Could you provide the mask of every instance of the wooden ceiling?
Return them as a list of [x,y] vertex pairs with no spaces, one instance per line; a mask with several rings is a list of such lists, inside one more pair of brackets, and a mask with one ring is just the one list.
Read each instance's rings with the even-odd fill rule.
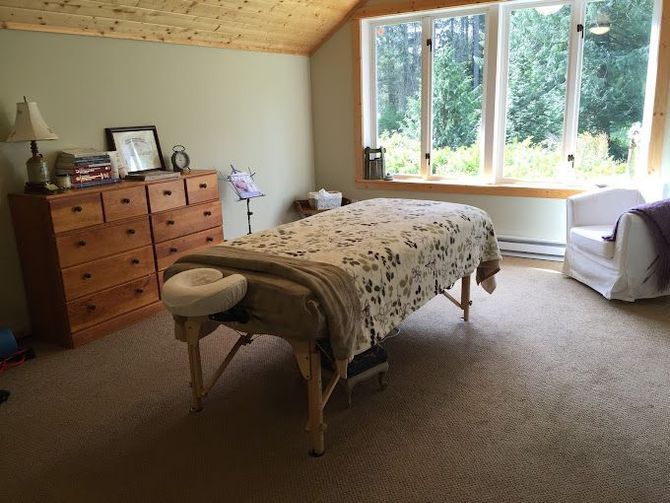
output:
[[0,28],[76,34],[250,50],[298,54],[308,54],[317,48],[349,15],[360,2],[353,0],[0,0]]

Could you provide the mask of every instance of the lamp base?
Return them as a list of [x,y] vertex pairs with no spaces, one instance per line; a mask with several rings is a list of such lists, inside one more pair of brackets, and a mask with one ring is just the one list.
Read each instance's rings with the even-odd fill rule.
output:
[[59,188],[58,186],[52,183],[48,182],[26,182],[24,189],[24,193],[35,194],[54,194],[64,192],[64,190]]
[[48,183],[50,180],[50,175],[48,166],[41,154],[37,153],[30,158],[26,163],[28,174],[28,181],[31,183]]

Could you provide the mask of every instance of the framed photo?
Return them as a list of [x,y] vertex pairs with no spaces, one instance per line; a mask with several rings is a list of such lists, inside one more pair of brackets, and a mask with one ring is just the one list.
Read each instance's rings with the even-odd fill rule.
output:
[[166,170],[156,128],[155,126],[136,126],[130,127],[105,128],[109,150],[116,150],[126,168],[128,173],[133,173],[151,170]]
[[248,199],[262,196],[264,195],[258,188],[252,178],[251,174],[246,172],[236,171],[231,173],[228,178],[234,190],[240,199]]

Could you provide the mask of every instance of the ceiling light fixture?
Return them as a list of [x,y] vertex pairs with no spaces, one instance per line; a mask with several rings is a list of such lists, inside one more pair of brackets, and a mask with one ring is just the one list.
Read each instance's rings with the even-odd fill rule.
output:
[[601,36],[607,34],[610,30],[610,20],[609,16],[605,13],[598,13],[595,22],[590,25],[589,30],[591,33],[597,36]]
[[551,15],[556,13],[562,9],[563,5],[559,4],[560,5],[551,5],[545,6],[535,7],[535,10],[540,14],[544,16]]

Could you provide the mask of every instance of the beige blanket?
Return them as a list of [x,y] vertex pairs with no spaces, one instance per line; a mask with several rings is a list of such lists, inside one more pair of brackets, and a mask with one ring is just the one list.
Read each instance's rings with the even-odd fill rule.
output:
[[[182,262],[226,269],[233,269],[243,274],[250,271],[289,280],[305,287],[316,297],[326,316],[326,323],[334,355],[339,359],[347,359],[352,355],[354,343],[361,336],[362,312],[353,279],[346,271],[331,264],[273,255],[223,245],[210,248],[203,252],[190,255],[179,260],[177,264],[166,271],[165,280],[185,268],[179,267]],[[290,318],[299,317],[302,313],[292,310],[283,313],[288,324],[294,321]],[[290,308],[292,304],[288,303],[284,306]],[[279,295],[275,301],[281,302]]]

